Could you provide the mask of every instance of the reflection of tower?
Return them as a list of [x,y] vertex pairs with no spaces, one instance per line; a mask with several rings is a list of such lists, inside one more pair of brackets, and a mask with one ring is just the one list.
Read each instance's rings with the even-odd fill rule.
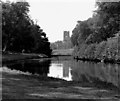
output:
[[68,62],[64,62],[63,65],[63,77],[69,77],[69,66]]
[[68,65],[67,67],[63,67],[63,78],[68,81],[72,80],[71,69]]
[[69,77],[69,67],[63,67],[63,77]]

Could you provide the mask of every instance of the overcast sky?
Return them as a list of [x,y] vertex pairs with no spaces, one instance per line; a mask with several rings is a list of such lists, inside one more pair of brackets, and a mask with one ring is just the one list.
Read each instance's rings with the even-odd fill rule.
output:
[[72,33],[72,31],[77,23],[77,21],[82,20],[80,21],[88,19],[90,17],[92,17],[93,12],[95,9],[95,0],[25,0],[28,1],[30,4],[30,13],[29,13],[32,19],[36,20],[37,22],[43,30],[45,32],[46,32],[48,38],[50,42],[53,42],[59,40],[63,40],[63,31],[70,31],[70,36]]

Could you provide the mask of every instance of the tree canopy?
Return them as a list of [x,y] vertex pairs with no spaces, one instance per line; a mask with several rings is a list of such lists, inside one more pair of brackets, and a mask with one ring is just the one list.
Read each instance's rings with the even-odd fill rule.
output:
[[43,53],[47,55],[49,55],[51,54],[50,43],[47,37],[46,38],[46,33],[44,32],[43,31],[39,25],[35,23],[34,22],[29,16],[28,14],[29,10],[29,3],[27,2],[6,2],[2,2],[2,45],[3,51],[7,51],[22,52],[24,50],[26,52]]
[[77,45],[78,46],[80,44],[84,43],[88,44],[95,43],[99,43],[106,40],[111,37],[114,37],[116,33],[120,31],[120,2],[99,2],[101,1],[97,2],[96,1],[97,9],[98,10],[94,11],[93,17],[88,19],[84,21],[78,21],[78,22],[76,26],[73,30],[72,32],[73,32],[71,39],[71,40],[73,44],[73,45]]

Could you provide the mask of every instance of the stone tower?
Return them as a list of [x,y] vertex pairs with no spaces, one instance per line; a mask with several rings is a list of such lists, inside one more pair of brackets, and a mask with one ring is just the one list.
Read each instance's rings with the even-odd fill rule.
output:
[[69,31],[64,31],[63,37],[63,41],[66,42],[70,40],[70,38]]
[[71,41],[69,31],[64,31],[63,36],[63,45],[64,49],[67,49],[71,48]]

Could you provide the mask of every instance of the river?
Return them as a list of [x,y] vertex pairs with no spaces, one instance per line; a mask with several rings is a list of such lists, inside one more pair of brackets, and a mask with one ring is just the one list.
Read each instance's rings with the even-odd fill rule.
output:
[[82,82],[80,83],[85,82],[89,84],[89,83],[100,84],[104,86],[104,84],[108,85],[108,86],[110,85],[120,88],[120,65],[118,64],[112,64],[108,63],[108,64],[103,63],[85,62],[78,60],[80,61],[77,61],[71,58],[54,58],[52,59],[34,59],[18,61],[4,64],[3,63],[3,67],[6,67],[12,70],[18,70],[23,72],[27,72],[32,74],[45,76],[50,77],[52,77],[66,80],[67,81],[71,81]]

